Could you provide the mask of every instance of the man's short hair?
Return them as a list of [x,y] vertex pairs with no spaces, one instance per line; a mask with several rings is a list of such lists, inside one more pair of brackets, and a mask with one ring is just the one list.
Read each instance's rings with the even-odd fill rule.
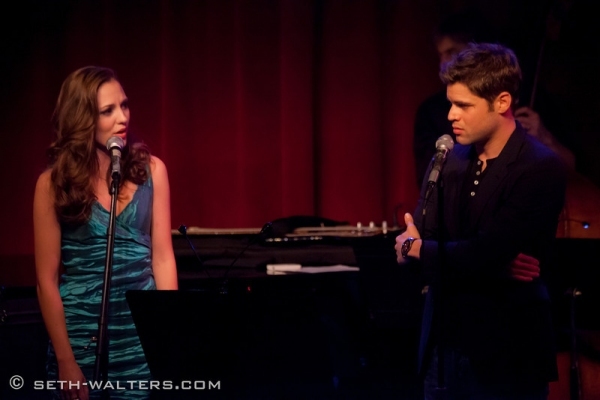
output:
[[521,70],[517,58],[512,50],[499,44],[485,43],[470,43],[467,48],[457,54],[448,62],[442,65],[439,74],[440,78],[445,85],[460,83],[464,84],[471,92],[484,99],[491,105],[500,93],[506,91],[512,96],[512,107],[516,106],[518,100],[520,83],[522,78]]

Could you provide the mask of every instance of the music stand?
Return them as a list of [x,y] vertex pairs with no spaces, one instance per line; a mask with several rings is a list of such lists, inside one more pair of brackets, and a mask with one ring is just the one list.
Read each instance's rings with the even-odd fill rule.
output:
[[152,391],[156,398],[238,398],[252,398],[259,394],[270,393],[274,390],[292,392],[295,384],[301,389],[316,380],[331,380],[327,348],[317,306],[309,296],[303,296],[286,289],[288,279],[278,280],[279,284],[276,293],[266,293],[256,289],[254,293],[248,293],[244,282],[237,282],[225,296],[214,290],[164,291],[127,291],[126,296],[150,370],[155,381],[169,381],[176,385],[183,381],[204,381],[204,390],[170,391]]
[[394,250],[395,240],[400,231],[391,231],[386,234],[381,234],[370,237],[352,239],[350,242],[355,256],[356,262],[360,270],[359,275],[364,298],[366,303],[374,317],[384,324],[396,327],[406,327],[411,329],[415,326],[420,326],[420,321],[424,299],[422,293],[424,282],[422,276],[410,266],[398,266],[395,249]]

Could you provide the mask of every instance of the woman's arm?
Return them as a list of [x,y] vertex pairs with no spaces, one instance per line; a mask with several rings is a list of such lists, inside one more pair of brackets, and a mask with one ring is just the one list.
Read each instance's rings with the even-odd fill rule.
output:
[[[35,190],[33,212],[35,262],[37,283],[37,294],[43,319],[56,355],[60,380],[72,382],[84,382],[85,378],[76,362],[70,343],[67,330],[63,305],[59,290],[59,278],[61,258],[61,231],[54,207],[54,202],[50,185],[50,171],[46,171],[39,177]],[[62,392],[71,398],[87,399],[88,393],[87,387],[83,385],[69,389],[67,384]]]
[[151,166],[154,189],[152,217],[152,266],[157,288],[160,290],[173,290],[178,288],[176,264],[172,243],[171,228],[170,203],[170,192],[168,176],[165,164],[158,158],[152,155],[152,161]]

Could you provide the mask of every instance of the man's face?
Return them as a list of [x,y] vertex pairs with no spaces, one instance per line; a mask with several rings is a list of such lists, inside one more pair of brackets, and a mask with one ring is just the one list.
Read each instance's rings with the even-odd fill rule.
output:
[[450,61],[453,55],[465,49],[469,44],[458,42],[447,36],[445,36],[436,42],[436,47],[440,61],[440,66],[446,62]]
[[451,104],[450,110],[448,114],[448,118],[452,123],[452,127],[458,143],[465,145],[476,143],[483,143],[493,136],[499,126],[498,113],[491,109],[487,101],[483,98],[476,95],[469,90],[467,86],[461,83],[456,83],[447,85],[447,97]]

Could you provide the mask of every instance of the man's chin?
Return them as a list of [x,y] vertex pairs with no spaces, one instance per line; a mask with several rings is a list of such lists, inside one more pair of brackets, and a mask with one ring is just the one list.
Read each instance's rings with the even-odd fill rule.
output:
[[467,145],[471,143],[464,137],[459,135],[456,135],[455,138],[457,143],[461,144],[462,145]]

